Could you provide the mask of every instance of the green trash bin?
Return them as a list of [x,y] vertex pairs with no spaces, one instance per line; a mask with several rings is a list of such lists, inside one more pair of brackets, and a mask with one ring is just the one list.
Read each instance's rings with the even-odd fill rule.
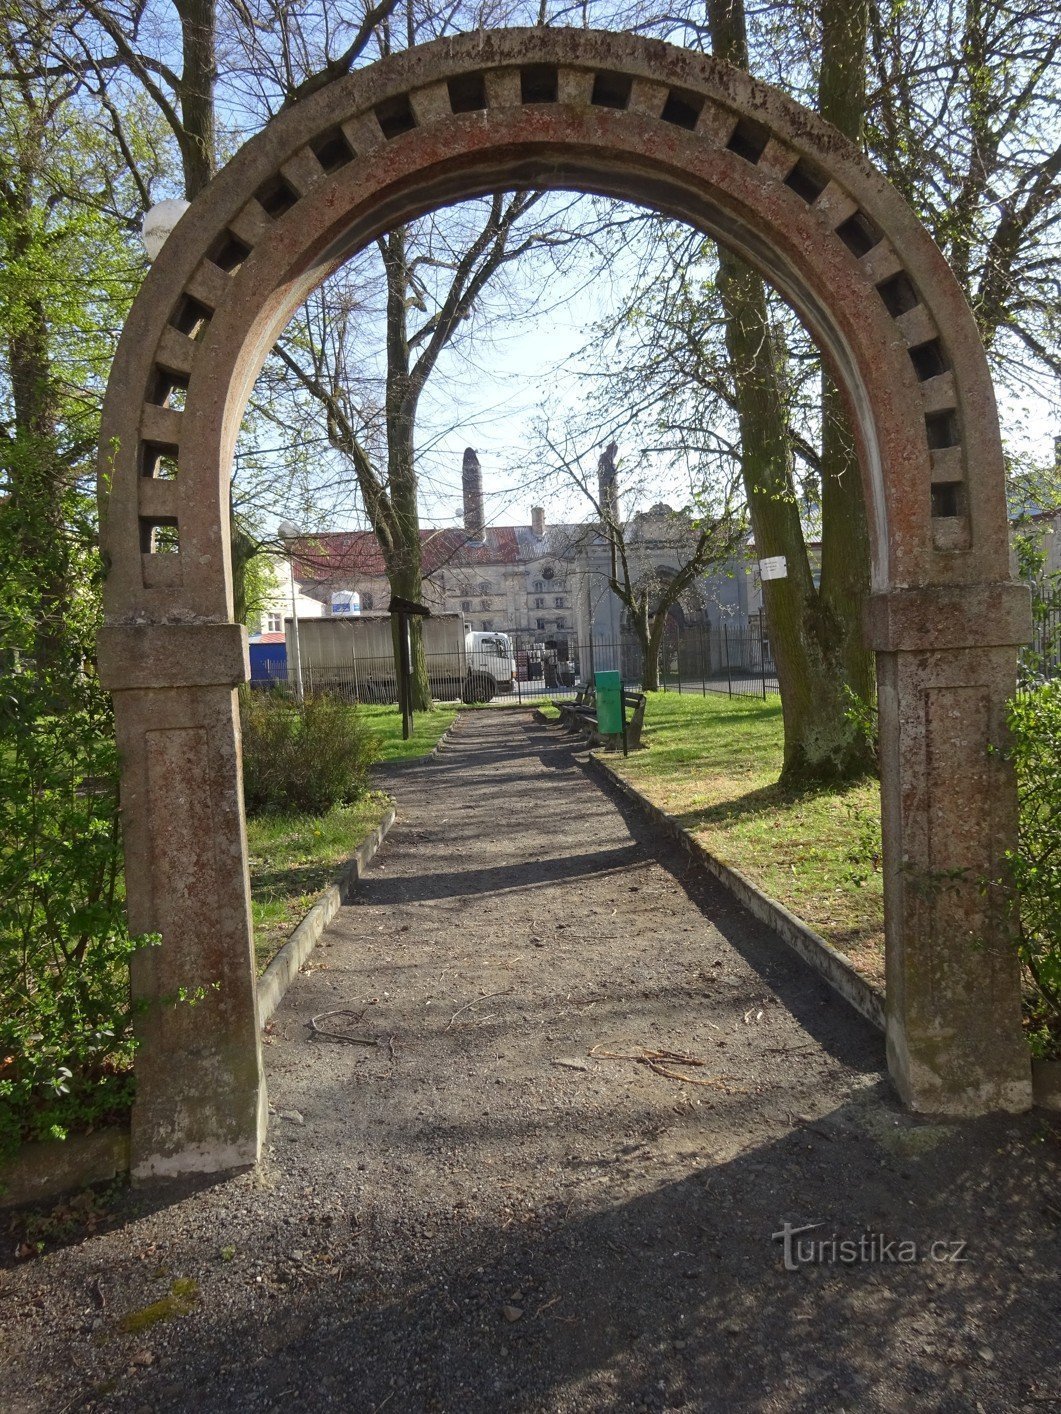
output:
[[596,706],[598,730],[601,736],[619,736],[622,732],[622,687],[621,674],[616,671],[597,671],[594,676],[596,693]]

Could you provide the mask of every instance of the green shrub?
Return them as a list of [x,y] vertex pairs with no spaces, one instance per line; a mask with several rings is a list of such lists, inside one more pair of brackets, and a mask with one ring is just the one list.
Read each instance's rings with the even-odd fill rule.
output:
[[[119,819],[117,756],[111,706],[91,667],[98,614],[98,562],[91,547],[91,529],[72,520],[69,535],[49,541],[51,560],[32,566],[24,554],[25,520],[9,504],[0,515],[0,616],[4,641],[0,657],[0,1158],[9,1155],[23,1140],[65,1136],[67,1129],[89,1127],[128,1105],[132,1093],[128,958],[135,945],[126,931]],[[36,587],[48,571],[51,581],[69,585],[61,621]]]
[[1061,1057],[1061,681],[1054,681],[1022,693],[1011,705],[1010,715],[1019,804],[1019,838],[1017,851],[1009,860],[1019,897],[1019,949],[1027,983],[1026,1016],[1033,1055]]
[[287,814],[298,813],[323,814],[335,805],[355,801],[366,791],[368,770],[378,756],[378,742],[365,725],[356,708],[328,696],[307,697],[300,709],[282,692],[247,694],[241,706],[245,803],[249,813]]

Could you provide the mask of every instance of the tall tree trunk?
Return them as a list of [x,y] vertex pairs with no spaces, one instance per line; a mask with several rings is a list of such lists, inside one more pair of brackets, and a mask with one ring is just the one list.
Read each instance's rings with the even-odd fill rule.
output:
[[179,135],[186,196],[191,201],[205,188],[216,170],[216,114],[215,110],[216,60],[216,0],[174,0],[174,6],[181,22],[183,62],[180,84],[182,131]]
[[[781,693],[785,741],[782,780],[795,784],[806,780],[843,779],[863,772],[871,762],[871,749],[848,716],[846,660],[860,634],[859,607],[840,598],[843,574],[829,549],[831,585],[826,598],[815,587],[795,490],[782,378],[782,355],[772,332],[763,280],[729,251],[719,250],[719,290],[726,316],[726,340],[732,368],[742,443],[742,472],[758,557],[784,555],[788,577],[763,582],[763,598]],[[749,65],[743,0],[709,0],[708,12],[715,54],[744,69]],[[834,533],[851,501],[853,480],[861,493],[856,462],[844,458],[844,444],[835,419],[829,419],[829,520]]]
[[[873,654],[865,647],[861,628],[862,612],[870,587],[870,550],[863,486],[855,443],[841,395],[826,373],[822,384],[822,547],[819,598],[823,622],[830,625],[832,669],[865,704],[872,703],[875,685]],[[820,114],[854,142],[861,145],[866,104],[866,51],[868,40],[868,0],[821,0],[822,56],[819,84]]]
[[[646,679],[645,690],[659,690],[659,666],[663,641],[667,623],[667,611],[655,614],[648,632],[648,647],[645,661],[651,665],[651,687]],[[646,668],[646,677],[649,670]]]
[[[392,593],[419,603],[422,592],[422,560],[415,460],[415,422],[418,397],[412,385],[407,320],[408,278],[405,229],[397,228],[383,238],[382,244],[387,281],[387,354],[388,370],[385,412],[386,418],[388,470],[394,541],[387,564]],[[431,707],[431,693],[420,622],[417,618],[412,625],[413,708],[422,711]],[[397,665],[398,640],[394,639]]]

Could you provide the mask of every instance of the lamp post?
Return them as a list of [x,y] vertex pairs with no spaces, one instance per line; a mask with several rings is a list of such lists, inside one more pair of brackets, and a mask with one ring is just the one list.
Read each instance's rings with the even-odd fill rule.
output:
[[[290,544],[288,544],[288,557],[292,613],[295,678],[295,694],[297,704],[302,705],[304,697],[297,610],[295,582],[293,568],[293,556]],[[300,534],[298,527],[290,521],[283,521],[278,528],[278,534],[285,541],[290,542]]]
[[169,235],[188,208],[189,203],[181,199],[170,199],[158,203],[145,214],[141,229],[142,239],[149,258],[153,262],[158,256]]

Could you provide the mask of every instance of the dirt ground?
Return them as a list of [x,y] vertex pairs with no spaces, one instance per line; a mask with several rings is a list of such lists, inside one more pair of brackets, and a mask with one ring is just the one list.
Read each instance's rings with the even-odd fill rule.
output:
[[[629,1410],[1040,1410],[1061,1406],[1058,1131],[1043,1113],[940,1125],[902,1113],[887,1081],[880,1037],[720,889],[583,773],[568,739],[519,712],[466,714],[444,755],[389,775],[400,818],[355,902],[342,910],[268,1028],[266,1054],[273,1112],[266,1159],[258,1171],[197,1184],[121,1192],[97,1229],[0,1271],[0,1407],[5,1411],[137,1410],[578,1411]],[[310,1018],[343,1009],[319,1024],[377,1044],[311,1036]],[[815,1227],[793,1238],[792,1271],[775,1236],[785,1224]]]

